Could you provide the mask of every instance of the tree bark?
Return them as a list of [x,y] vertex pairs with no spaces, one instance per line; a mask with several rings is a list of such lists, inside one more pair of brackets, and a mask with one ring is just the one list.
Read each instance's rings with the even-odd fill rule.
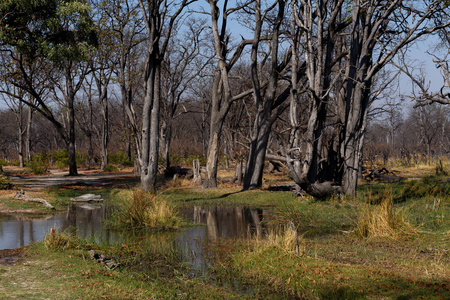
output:
[[28,162],[31,161],[31,128],[33,113],[34,109],[32,107],[28,107],[27,118],[26,133],[25,138],[25,142],[26,158]]
[[[255,10],[256,28],[252,48],[251,60],[253,92],[256,105],[257,113],[253,127],[252,137],[243,186],[243,190],[258,188],[262,187],[262,182],[265,158],[272,126],[277,117],[287,106],[281,105],[281,101],[274,105],[279,78],[279,74],[281,69],[278,63],[279,30],[285,13],[285,1],[278,0],[278,10],[276,18],[274,21],[271,44],[272,55],[271,56],[270,77],[268,86],[265,91],[265,95],[262,97],[258,61],[257,63],[258,53],[258,48],[261,36],[261,31],[264,17],[261,14],[261,5],[259,0],[255,4],[256,8]],[[277,101],[283,99],[283,103],[287,98],[278,97]],[[269,12],[265,10],[264,15]]]
[[200,169],[200,164],[199,159],[194,159],[193,162],[193,175],[194,173],[193,183],[197,185],[202,183],[202,181]]

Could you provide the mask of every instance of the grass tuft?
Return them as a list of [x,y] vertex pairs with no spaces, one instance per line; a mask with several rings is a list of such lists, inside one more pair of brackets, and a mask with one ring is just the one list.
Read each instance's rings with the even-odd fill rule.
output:
[[52,228],[51,232],[44,238],[43,243],[45,249],[50,250],[61,250],[76,249],[80,249],[83,243],[85,243],[83,239],[81,239],[77,236],[64,232],[56,233],[54,229]]
[[391,191],[387,188],[380,205],[373,205],[369,198],[369,202],[362,207],[358,217],[355,232],[358,236],[366,238],[373,237],[387,237],[396,239],[400,236],[414,234],[416,231],[407,220],[405,211],[399,210],[394,210],[393,197]]
[[256,238],[254,245],[253,252],[264,252],[271,248],[277,248],[281,250],[286,253],[293,254],[303,255],[305,251],[304,243],[302,243],[302,237],[297,235],[297,231],[295,227],[291,225],[292,226],[283,226],[276,229],[269,230],[262,238]]
[[116,222],[113,225],[113,227],[120,228],[144,228],[156,230],[165,230],[178,228],[184,225],[183,219],[179,215],[176,206],[170,202],[149,192],[138,189],[132,192],[132,197],[125,199],[119,210]]

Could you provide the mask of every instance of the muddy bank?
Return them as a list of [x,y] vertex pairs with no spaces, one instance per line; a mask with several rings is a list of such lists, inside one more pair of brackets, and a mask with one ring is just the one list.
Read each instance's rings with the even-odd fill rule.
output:
[[0,215],[20,215],[35,216],[39,217],[41,216],[48,215],[50,214],[46,211],[41,210],[43,209],[14,209],[4,208],[0,208]]
[[7,265],[12,265],[24,259],[24,254],[27,247],[28,246],[26,246],[14,249],[8,249],[0,250],[0,264]]

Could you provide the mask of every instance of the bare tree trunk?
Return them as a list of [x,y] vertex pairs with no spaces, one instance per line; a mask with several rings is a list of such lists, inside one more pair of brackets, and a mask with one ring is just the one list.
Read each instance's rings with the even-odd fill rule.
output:
[[107,91],[106,86],[104,91],[105,92],[103,92],[100,100],[102,109],[101,111],[102,121],[102,125],[101,138],[102,142],[101,145],[102,149],[101,154],[101,170],[104,170],[108,165],[108,154],[109,132],[109,125],[108,106]]
[[232,97],[229,79],[229,71],[241,55],[245,46],[252,42],[244,39],[236,49],[231,59],[227,60],[228,46],[228,41],[229,37],[226,33],[228,13],[233,10],[227,10],[227,0],[222,11],[221,28],[219,32],[219,14],[220,10],[217,5],[217,1],[211,0],[207,0],[210,5],[211,11],[211,24],[214,40],[215,52],[217,60],[217,66],[215,72],[212,90],[211,109],[210,137],[209,139],[207,159],[205,179],[203,185],[204,188],[211,188],[217,186],[217,167],[219,151],[219,145],[222,132],[223,124],[232,104],[235,100],[240,99],[239,96]]
[[[23,140],[24,132],[22,129],[22,120],[19,120],[18,137],[18,149],[19,163],[19,167],[22,168],[24,167],[24,161],[23,148],[24,144]],[[21,119],[22,115],[20,112],[20,117]]]
[[[156,170],[154,173],[155,159],[157,168],[158,153],[158,149],[157,145],[159,133],[159,109],[159,95],[156,87],[160,85],[157,81],[157,75],[158,63],[156,57],[150,57],[149,62],[149,66],[147,69],[149,73],[145,84],[146,92],[144,100],[142,135],[142,152],[141,175],[141,188],[146,191],[150,191],[155,189],[156,177]],[[155,156],[155,147],[156,149],[156,159]],[[156,138],[154,135],[156,130]]]
[[95,163],[94,157],[93,142],[93,133],[94,129],[93,122],[93,108],[91,96],[89,94],[88,98],[89,110],[88,128],[84,130],[88,139],[88,161],[87,161],[89,170]]
[[68,153],[69,172],[69,176],[78,176],[76,159],[75,138],[75,116],[74,101],[75,95],[73,92],[69,92],[68,99],[68,113],[69,117],[68,122],[69,122],[68,127],[69,134],[68,135],[68,140],[66,141],[66,145]]
[[[274,21],[271,44],[272,55],[271,56],[270,77],[268,86],[264,98],[261,94],[261,88],[259,70],[257,59],[258,57],[258,47],[261,36],[261,32],[263,20],[261,13],[261,4],[259,0],[255,4],[256,29],[252,46],[252,52],[251,56],[252,62],[252,80],[254,96],[257,112],[253,129],[252,137],[243,186],[244,190],[261,187],[264,167],[265,157],[273,122],[276,120],[276,116],[280,114],[286,106],[280,106],[281,103],[274,105],[280,70],[278,63],[278,57],[279,31],[285,12],[285,1],[278,0],[278,10],[276,19]],[[265,10],[264,15],[269,12]],[[278,100],[282,99],[281,96]],[[286,97],[283,102],[288,98]]]
[[199,159],[194,159],[193,162],[193,172],[194,174],[193,183],[197,185],[202,183],[201,173],[200,172],[200,164]]
[[166,164],[166,169],[170,167],[171,166],[170,155],[170,146],[172,138],[172,116],[169,116],[169,117],[166,124],[165,123],[164,134],[164,157]]
[[32,107],[28,107],[27,115],[26,132],[24,144],[25,144],[26,158],[28,162],[31,161],[31,128],[33,113],[34,109]]
[[[210,136],[207,159],[205,177],[203,184],[203,188],[212,188],[217,187],[217,179],[218,161],[220,141],[219,138],[221,134],[221,125],[217,123],[224,122],[220,119],[214,121],[211,123]],[[210,120],[214,120],[212,116]]]
[[243,164],[241,160],[238,160],[236,163],[235,169],[234,182],[238,184],[242,184],[243,176]]
[[252,141],[250,148],[248,161],[244,179],[243,188],[244,190],[258,188],[262,187],[262,179],[263,175],[265,158],[272,124],[265,124],[259,128],[257,138]]

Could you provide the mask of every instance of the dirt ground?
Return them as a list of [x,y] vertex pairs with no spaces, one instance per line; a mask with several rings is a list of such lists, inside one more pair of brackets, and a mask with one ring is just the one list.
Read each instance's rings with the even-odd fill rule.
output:
[[115,187],[120,188],[135,187],[139,182],[139,178],[135,177],[132,172],[132,168],[128,169],[125,169],[118,173],[106,173],[95,170],[79,170],[79,176],[68,176],[68,171],[63,171],[55,169],[50,169],[46,174],[40,175],[35,175],[17,167],[9,166],[3,167],[4,174],[8,176],[17,189],[21,189],[25,191],[41,191],[46,188],[57,185],[70,189],[83,188],[90,188],[94,189]]

